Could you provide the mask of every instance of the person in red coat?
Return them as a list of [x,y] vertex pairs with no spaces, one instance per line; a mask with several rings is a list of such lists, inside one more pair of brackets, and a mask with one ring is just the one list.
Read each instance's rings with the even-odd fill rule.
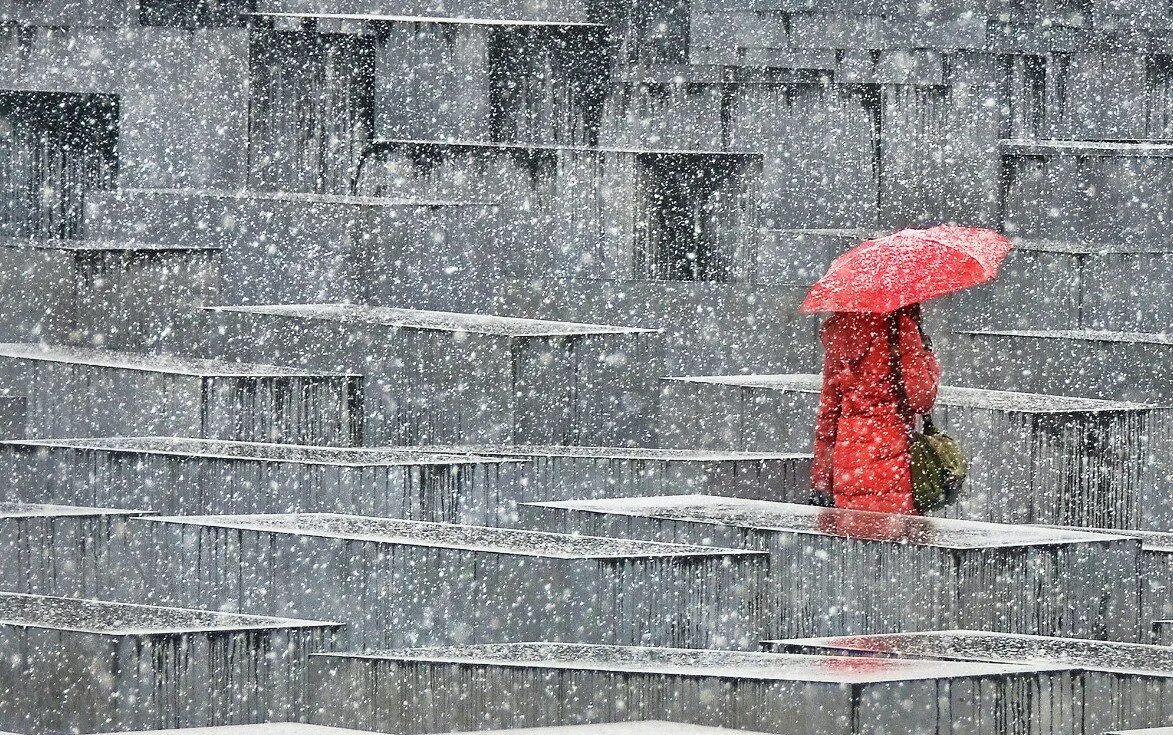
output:
[[[888,314],[835,312],[822,326],[820,335],[825,351],[822,391],[815,430],[812,484],[816,497],[832,500],[834,507],[917,515],[913,496],[909,440],[917,416],[931,412],[940,382],[940,365],[921,329],[921,308],[916,305]],[[898,356],[906,400],[899,395],[894,363]]]

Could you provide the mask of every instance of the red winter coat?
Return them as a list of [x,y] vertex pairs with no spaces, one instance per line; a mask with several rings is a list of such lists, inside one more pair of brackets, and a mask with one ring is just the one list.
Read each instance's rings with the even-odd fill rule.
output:
[[891,364],[890,319],[899,319],[899,355],[909,410],[917,415],[931,411],[939,388],[940,368],[937,358],[925,344],[918,327],[919,310],[914,308],[888,315],[836,313],[825,322],[820,332],[825,351],[823,384],[816,426],[812,485],[816,491],[832,495],[836,507],[874,511],[915,514],[909,455],[908,428],[915,417],[902,415]]

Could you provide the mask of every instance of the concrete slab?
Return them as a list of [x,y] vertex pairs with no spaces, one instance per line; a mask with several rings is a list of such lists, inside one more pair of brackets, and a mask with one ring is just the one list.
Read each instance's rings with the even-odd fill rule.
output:
[[128,542],[125,594],[177,604],[189,599],[209,601],[230,609],[336,618],[345,622],[354,645],[365,647],[538,639],[597,642],[640,641],[726,648],[750,646],[763,628],[762,586],[766,560],[760,552],[515,530],[330,514],[287,514],[240,516],[176,516],[137,520],[141,527]]
[[491,524],[512,516],[518,493],[519,461],[466,454],[444,454],[392,449],[357,449],[281,444],[267,444],[170,437],[135,437],[43,440],[0,443],[0,472],[13,496],[33,500],[148,509],[167,514],[193,515],[308,512],[341,512],[436,521]]
[[[113,507],[105,508],[13,502],[0,502],[0,552],[5,560],[0,566],[0,589],[14,592],[83,597],[102,595],[118,578],[109,574],[112,553],[117,553],[116,538],[129,531],[129,518],[143,514],[141,509],[124,510]],[[13,497],[10,491],[4,497]]]
[[582,499],[602,497],[627,497],[669,494],[702,494],[800,502],[808,498],[810,456],[803,454],[661,449],[634,447],[545,446],[531,445],[440,445],[418,447],[421,451],[460,452],[486,456],[503,456],[522,460],[520,485],[526,490],[519,498],[530,501]]
[[[1157,406],[1126,401],[946,386],[940,391],[934,416],[940,426],[960,441],[970,462],[970,474],[959,502],[941,512],[951,517],[1007,523],[1037,523],[1091,527],[1164,529],[1173,524],[1173,506],[1162,491],[1168,412]],[[667,379],[661,398],[660,435],[662,443],[673,445],[809,451],[821,382],[817,374],[699,376]],[[1014,367],[999,367],[999,374],[1012,375]]]
[[[786,732],[798,721],[812,735],[860,733],[882,729],[896,731],[923,723],[923,707],[935,712],[943,696],[948,703],[954,733],[996,733],[1008,723],[1048,723],[1045,733],[1067,732],[1066,726],[1045,717],[1035,708],[1057,706],[1073,713],[1070,672],[1054,668],[948,662],[876,661],[756,653],[538,643],[513,644],[355,653],[313,657],[318,722],[411,733],[486,727],[530,727],[595,722],[635,717],[680,719],[704,725]],[[557,687],[562,694],[555,700],[526,696],[535,688]],[[469,700],[468,677],[475,679],[476,700]],[[1015,693],[1019,685],[1033,690],[1033,697]],[[894,700],[908,703],[908,707],[891,707]],[[427,677],[427,692],[417,683]],[[345,695],[351,705],[339,705]]]
[[1145,727],[1168,723],[1170,694],[1173,689],[1173,648],[1137,644],[967,631],[943,631],[886,635],[799,640],[767,644],[777,650],[823,651],[831,654],[857,653],[869,655],[1011,663],[1024,665],[1067,666],[1080,669],[1085,682],[1084,729],[1092,734],[1112,728]]
[[140,243],[135,241],[47,240],[0,238],[0,271],[11,285],[0,297],[4,315],[0,322],[0,339],[7,341],[41,341],[120,349],[146,349],[156,347],[169,334],[191,328],[196,308],[219,301],[220,255],[214,247]]
[[365,440],[371,444],[408,445],[438,443],[647,444],[657,391],[658,333],[649,329],[507,317],[488,314],[443,312],[347,304],[301,304],[219,308],[214,313],[215,339],[220,357],[297,365],[306,370],[343,369],[364,374]]
[[[1016,632],[1032,632],[1138,642],[1145,633],[1138,603],[1138,541],[1121,537],[1066,530],[863,512],[795,504],[693,495],[548,502],[524,507],[530,527],[593,535],[630,537],[669,542],[709,543],[766,550],[771,556],[769,588],[773,627],[784,630],[883,632],[961,627]],[[908,569],[906,574],[888,574],[884,569]],[[1035,590],[1044,588],[1054,593],[1040,597]]]
[[338,626],[334,623],[127,604],[81,599],[0,593],[0,642],[10,654],[0,660],[0,681],[7,695],[0,700],[0,724],[29,735],[75,729],[93,732],[108,728],[143,729],[165,720],[183,726],[204,726],[225,722],[249,722],[261,717],[298,718],[305,712],[304,667],[309,654],[331,650]]
[[312,372],[289,367],[226,362],[109,350],[6,342],[0,345],[0,385],[7,394],[27,397],[27,435],[43,437],[64,436],[175,435],[217,439],[349,446],[361,443],[361,377],[338,371]]

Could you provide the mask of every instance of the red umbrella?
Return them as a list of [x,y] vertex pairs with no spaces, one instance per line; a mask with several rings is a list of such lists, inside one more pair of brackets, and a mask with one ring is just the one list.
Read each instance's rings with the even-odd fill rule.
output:
[[808,313],[830,311],[890,313],[900,308],[988,282],[993,279],[1013,244],[1006,237],[989,229],[944,225],[925,229],[905,229],[879,239],[865,241],[835,259],[826,273],[809,291],[800,310]]

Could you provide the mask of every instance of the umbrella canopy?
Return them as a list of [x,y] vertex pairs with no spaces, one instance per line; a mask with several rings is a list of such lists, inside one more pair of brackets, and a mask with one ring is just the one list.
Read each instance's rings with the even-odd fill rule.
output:
[[990,229],[944,225],[926,229],[905,229],[885,237],[864,242],[835,259],[826,273],[809,291],[800,310],[808,313],[827,311],[890,313],[900,308],[988,282],[993,279],[1013,244],[1006,237]]

